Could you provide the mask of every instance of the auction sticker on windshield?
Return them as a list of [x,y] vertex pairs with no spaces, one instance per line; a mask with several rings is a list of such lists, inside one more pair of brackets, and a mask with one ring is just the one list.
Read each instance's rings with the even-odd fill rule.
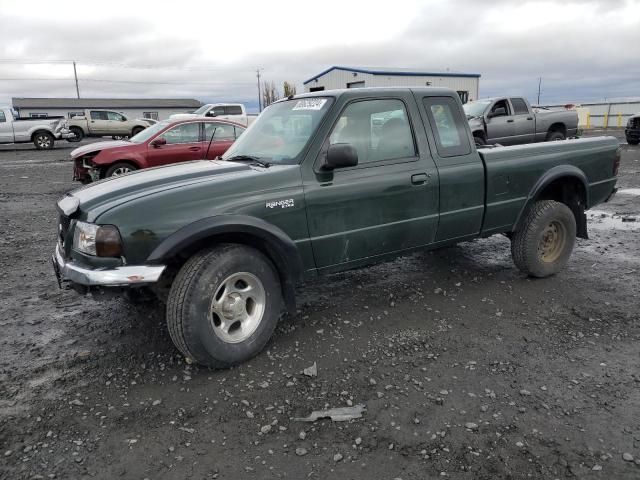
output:
[[316,98],[312,98],[310,99],[303,99],[298,101],[292,110],[319,110],[323,107],[327,100],[328,99]]

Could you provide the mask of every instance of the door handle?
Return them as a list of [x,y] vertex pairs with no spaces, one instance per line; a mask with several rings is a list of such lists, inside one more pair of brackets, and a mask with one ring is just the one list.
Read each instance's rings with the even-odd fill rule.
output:
[[515,121],[513,119],[509,119],[508,118],[507,123],[512,123]]
[[200,147],[189,147],[189,151],[200,151]]
[[412,184],[417,185],[421,185],[426,184],[430,175],[429,175],[425,173],[418,173],[420,174],[415,174],[411,176],[411,180]]
[[527,120],[533,120],[533,117],[527,117]]

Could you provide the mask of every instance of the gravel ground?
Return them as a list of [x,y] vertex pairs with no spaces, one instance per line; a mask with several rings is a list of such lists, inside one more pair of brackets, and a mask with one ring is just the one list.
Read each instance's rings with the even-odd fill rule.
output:
[[[619,183],[622,192],[590,215],[590,240],[579,240],[569,265],[560,275],[542,280],[527,279],[512,266],[507,238],[494,237],[432,252],[403,257],[391,263],[328,277],[299,289],[299,313],[283,321],[264,353],[236,369],[213,371],[186,364],[171,344],[160,305],[132,306],[121,299],[101,299],[58,290],[49,261],[55,241],[55,200],[74,186],[68,154],[77,144],[60,143],[52,152],[37,152],[28,145],[0,150],[0,328],[0,478],[15,479],[164,479],[265,478],[416,479],[433,478],[496,479],[542,478],[621,479],[640,478],[640,299],[640,148],[625,146]],[[311,423],[294,420],[321,408],[366,405],[362,418],[340,423],[326,419]],[[302,373],[316,362],[317,377]]]

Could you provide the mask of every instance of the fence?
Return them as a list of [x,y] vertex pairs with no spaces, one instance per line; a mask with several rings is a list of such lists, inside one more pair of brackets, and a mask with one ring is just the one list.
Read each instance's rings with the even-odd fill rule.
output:
[[[579,126],[582,128],[598,128],[621,127],[625,126],[629,117],[640,112],[640,101],[627,101],[625,102],[595,103],[583,103],[576,108],[579,118]],[[559,105],[549,105],[549,107],[559,107]]]

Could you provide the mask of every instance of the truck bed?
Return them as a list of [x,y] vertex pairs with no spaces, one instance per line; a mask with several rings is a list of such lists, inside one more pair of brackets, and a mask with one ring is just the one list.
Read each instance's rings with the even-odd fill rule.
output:
[[[585,182],[587,191],[587,203],[585,209],[603,201],[612,193],[616,180],[613,171],[613,167],[619,143],[615,137],[608,136],[552,142],[478,149],[485,166],[486,176],[486,208],[482,231],[483,236],[511,230],[527,203],[535,192],[535,186],[551,176],[572,171]],[[505,219],[512,219],[505,225]],[[610,162],[602,161],[610,158]]]

